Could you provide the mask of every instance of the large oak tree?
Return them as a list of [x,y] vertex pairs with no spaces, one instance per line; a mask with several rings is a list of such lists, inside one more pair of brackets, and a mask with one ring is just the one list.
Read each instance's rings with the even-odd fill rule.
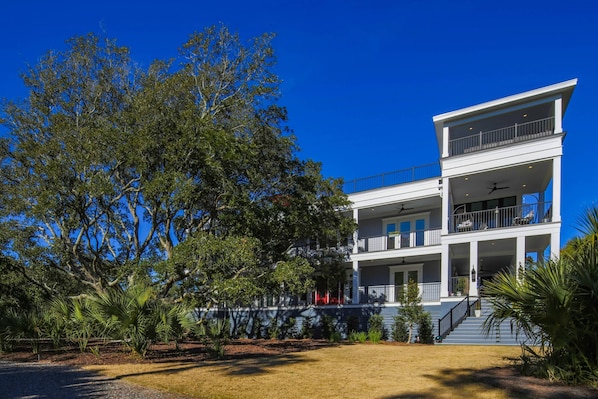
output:
[[[286,109],[278,104],[280,90],[278,77],[272,72],[275,62],[270,35],[259,36],[246,44],[221,25],[191,35],[173,60],[157,60],[147,69],[138,68],[130,58],[128,49],[94,35],[71,38],[64,51],[50,52],[22,75],[30,96],[19,102],[6,100],[2,109],[2,122],[8,132],[1,145],[3,190],[0,201],[2,237],[9,237],[1,251],[33,279],[32,269],[45,268],[99,292],[114,284],[124,286],[140,281],[156,284],[163,295],[195,297],[197,302],[246,300],[276,286],[302,291],[308,284],[312,266],[291,254],[290,248],[301,238],[347,237],[355,226],[338,211],[349,205],[338,180],[322,177],[319,163],[300,159],[294,137],[287,125]],[[39,281],[51,294],[60,290],[49,281]]]

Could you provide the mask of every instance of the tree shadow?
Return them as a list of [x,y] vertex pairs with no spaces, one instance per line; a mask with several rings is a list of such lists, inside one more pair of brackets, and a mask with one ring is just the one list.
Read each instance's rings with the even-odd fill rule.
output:
[[532,377],[521,376],[515,368],[511,367],[498,367],[483,369],[443,369],[440,374],[428,374],[423,376],[437,383],[431,387],[417,392],[407,392],[396,395],[385,396],[379,399],[412,399],[458,397],[469,397],[474,398],[479,397],[480,393],[490,389],[499,389],[509,398],[578,399],[598,398],[598,390],[587,387],[581,387],[567,386]]
[[107,397],[108,393],[115,394],[116,387],[109,383],[115,379],[99,375],[96,373],[71,367],[48,364],[39,364],[0,362],[0,398],[71,398],[75,399],[82,398],[90,399]]

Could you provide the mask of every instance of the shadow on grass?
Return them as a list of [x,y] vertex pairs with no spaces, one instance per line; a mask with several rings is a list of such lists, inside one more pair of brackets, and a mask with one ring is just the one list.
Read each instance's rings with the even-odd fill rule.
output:
[[436,383],[431,387],[417,392],[407,392],[395,395],[386,396],[379,399],[412,399],[458,397],[478,398],[482,392],[493,389],[500,389],[507,398],[519,399],[528,398],[559,399],[586,399],[598,397],[598,390],[586,387],[578,387],[566,386],[533,377],[521,376],[514,367],[497,367],[479,370],[473,369],[443,369],[440,375],[434,375],[428,374],[423,376]]
[[[119,374],[114,378],[121,379],[143,376],[154,375],[175,375],[182,372],[196,369],[209,368],[213,368],[217,371],[229,376],[254,375],[259,375],[269,373],[273,368],[303,363],[313,362],[314,361],[292,354],[287,354],[283,355],[261,355],[245,356],[238,358],[231,358],[220,360],[204,360],[192,364],[188,362],[161,363],[151,370],[132,373]],[[94,370],[101,373],[107,370],[100,367]],[[111,368],[110,373],[118,373],[118,368]]]

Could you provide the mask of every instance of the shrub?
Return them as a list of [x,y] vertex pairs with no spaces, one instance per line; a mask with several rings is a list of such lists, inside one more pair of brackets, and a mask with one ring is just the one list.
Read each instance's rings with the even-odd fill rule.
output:
[[383,323],[384,320],[382,315],[376,314],[369,317],[368,324],[369,328],[368,329],[368,337],[370,337],[370,341],[372,341],[372,337],[377,338],[378,343],[385,335],[385,331]]
[[425,344],[429,344],[433,343],[434,338],[433,333],[433,326],[430,312],[424,312],[419,322],[419,334],[420,342]]
[[313,318],[309,316],[306,316],[303,320],[301,330],[299,333],[299,337],[303,339],[310,338],[314,337],[313,336],[313,326],[312,322]]
[[217,320],[209,320],[205,323],[200,325],[200,334],[210,356],[220,359],[224,357],[225,350],[225,346],[228,342],[230,338],[229,324],[228,320],[219,319]]
[[352,331],[349,336],[350,341],[353,342],[365,343],[367,339],[367,333],[362,331],[363,332]]
[[329,340],[334,332],[336,332],[336,330],[333,317],[328,315],[323,315],[321,318],[321,330],[322,338]]
[[333,342],[338,343],[341,341],[342,337],[341,333],[337,331],[335,331],[331,334],[330,341]]
[[375,344],[379,343],[381,340],[383,335],[382,331],[376,330],[370,330],[367,335],[370,341],[371,342]]
[[409,337],[409,330],[402,316],[394,316],[393,319],[394,321],[392,327],[392,340],[396,342],[406,342]]

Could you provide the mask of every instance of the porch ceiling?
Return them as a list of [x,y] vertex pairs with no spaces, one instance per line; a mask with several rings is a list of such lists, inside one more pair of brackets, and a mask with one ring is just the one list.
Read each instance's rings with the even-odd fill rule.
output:
[[[454,178],[450,180],[451,192],[455,204],[464,203],[513,196],[519,196],[524,193],[528,193],[543,192],[549,184],[552,174],[552,165],[551,161],[545,161],[543,162],[516,166],[503,169]],[[495,182],[498,187],[509,187],[504,189],[499,190],[489,193]]]
[[[359,210],[359,220],[377,219],[381,218],[397,216],[406,216],[423,212],[433,209],[441,207],[441,198],[439,196],[432,198],[424,198],[416,200],[403,202],[399,201],[391,203],[383,204],[371,207],[365,208]],[[405,209],[401,211],[403,204]]]

